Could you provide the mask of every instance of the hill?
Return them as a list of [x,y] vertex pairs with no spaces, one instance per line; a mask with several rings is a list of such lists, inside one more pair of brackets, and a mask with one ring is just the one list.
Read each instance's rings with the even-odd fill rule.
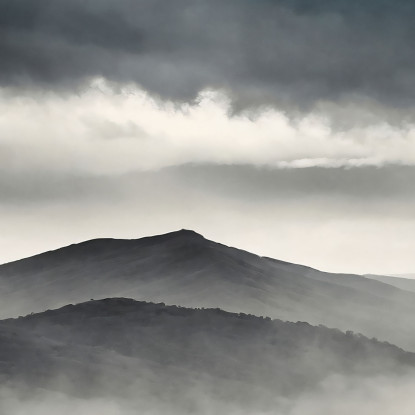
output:
[[409,275],[404,277],[398,276],[389,276],[375,275],[371,274],[369,275],[365,275],[365,277],[372,279],[389,284],[398,288],[406,291],[415,292],[415,275]]
[[[123,298],[97,300],[14,319],[0,321],[1,386],[8,385],[8,397],[12,393],[20,396],[18,405],[11,411],[6,400],[0,400],[1,413],[18,413],[16,408],[31,402],[45,400],[47,406],[52,398],[67,396],[67,403],[77,399],[90,404],[98,399],[110,405],[115,403],[124,409],[119,413],[170,413],[174,414],[243,413],[290,413],[299,401],[322,393],[327,382],[353,383],[354,387],[366,387],[371,381],[379,382],[383,375],[393,382],[402,382],[407,380],[415,366],[415,354],[408,353],[395,346],[350,333],[302,323],[290,323],[242,314],[233,314],[217,309],[193,309],[141,302]],[[64,408],[60,405],[58,413],[64,413]]]

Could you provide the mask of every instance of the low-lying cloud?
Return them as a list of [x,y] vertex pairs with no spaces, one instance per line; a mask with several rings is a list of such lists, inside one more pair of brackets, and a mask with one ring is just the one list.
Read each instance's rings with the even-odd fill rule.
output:
[[[412,415],[415,403],[412,392],[415,385],[413,375],[398,377],[376,377],[367,379],[349,378],[339,375],[334,375],[326,379],[311,392],[302,394],[295,399],[281,398],[272,409],[259,409],[256,413],[262,415],[272,415],[276,413],[282,413],[288,415],[313,415],[317,413],[323,415],[347,415],[351,413],[358,415],[395,415],[397,411],[402,415]],[[89,415],[95,413],[106,415],[133,415],[139,411],[144,415],[160,415],[168,412],[174,414],[183,414],[183,407],[186,407],[186,397],[182,397],[182,408],[177,408],[161,400],[157,400],[158,393],[155,389],[153,395],[125,399],[121,398],[79,398],[59,392],[39,391],[33,390],[30,397],[25,397],[15,389],[7,389],[3,388],[0,392],[0,410],[7,414],[22,415],[29,413],[36,415],[54,415],[58,412],[63,415],[71,415],[75,413],[81,415]],[[200,415],[211,415],[217,413],[227,413],[231,415],[248,415],[253,410],[240,407],[237,402],[229,403],[215,401],[204,391],[203,384],[195,385],[194,406]],[[147,404],[152,401],[152,408]]]

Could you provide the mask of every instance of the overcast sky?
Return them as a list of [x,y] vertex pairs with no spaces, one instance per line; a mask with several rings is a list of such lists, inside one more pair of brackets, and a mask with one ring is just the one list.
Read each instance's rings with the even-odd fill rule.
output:
[[365,273],[414,273],[415,230],[415,5],[408,1],[292,0],[0,0],[0,263],[75,242],[102,236],[133,238],[191,227],[209,238],[261,254],[330,271]]

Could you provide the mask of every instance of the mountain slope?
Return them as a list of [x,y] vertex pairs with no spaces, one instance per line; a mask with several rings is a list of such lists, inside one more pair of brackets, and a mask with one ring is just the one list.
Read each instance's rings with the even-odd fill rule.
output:
[[17,319],[0,321],[1,384],[31,396],[40,389],[59,392],[85,399],[99,397],[109,399],[123,399],[142,411],[147,406],[155,413],[167,413],[220,413],[228,405],[236,405],[237,413],[261,413],[287,404],[306,394],[315,393],[327,379],[349,379],[358,385],[381,376],[401,379],[415,368],[415,354],[408,353],[392,345],[323,327],[313,327],[306,323],[289,323],[240,314],[231,314],[218,309],[195,310],[160,304],[137,302],[129,299],[113,298],[84,303]]
[[2,317],[9,317],[87,300],[116,296],[193,307],[219,307],[229,311],[248,313],[293,321],[303,321],[359,332],[395,343],[410,350],[415,350],[414,325],[412,317],[415,312],[415,294],[401,290],[386,284],[359,276],[325,273],[306,267],[262,257],[207,240],[195,232],[183,230],[168,234],[134,240],[101,239],[89,241],[0,266],[0,297],[2,301]]

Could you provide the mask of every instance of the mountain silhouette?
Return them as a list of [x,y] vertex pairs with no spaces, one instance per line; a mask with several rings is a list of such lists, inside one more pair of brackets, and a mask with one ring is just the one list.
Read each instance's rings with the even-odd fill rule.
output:
[[358,332],[394,343],[409,350],[415,350],[415,324],[412,317],[415,312],[415,293],[402,290],[385,283],[356,275],[326,273],[307,267],[260,256],[211,241],[189,229],[166,234],[133,240],[97,239],[73,245],[0,266],[0,296],[2,300],[1,318],[12,317],[94,299],[110,297],[127,297],[146,301],[161,302],[189,307],[218,307],[231,312],[240,312],[292,321],[303,321]]

